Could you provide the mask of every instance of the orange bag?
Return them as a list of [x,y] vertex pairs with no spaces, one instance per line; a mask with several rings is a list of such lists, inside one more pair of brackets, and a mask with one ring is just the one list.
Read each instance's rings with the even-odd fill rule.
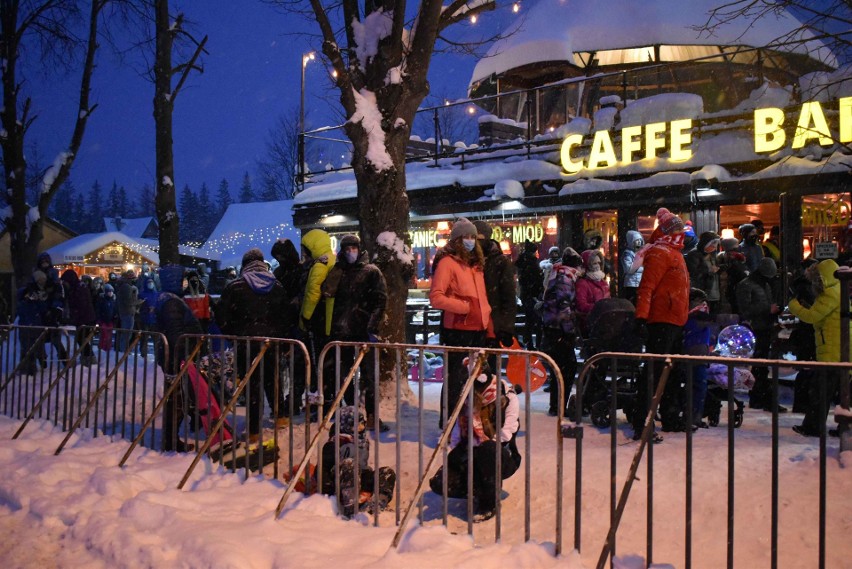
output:
[[[513,385],[517,385],[526,390],[526,383],[525,378],[527,357],[523,355],[515,355],[509,354],[506,369],[506,375],[508,379]],[[533,392],[540,388],[547,381],[547,372],[543,362],[536,356],[529,356],[529,364],[530,382],[529,391]],[[520,350],[522,349],[516,337],[509,349],[514,350]]]

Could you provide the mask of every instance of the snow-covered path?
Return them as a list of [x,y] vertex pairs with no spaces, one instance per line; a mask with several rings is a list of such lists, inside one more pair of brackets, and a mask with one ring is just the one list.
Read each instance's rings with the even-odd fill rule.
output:
[[[399,551],[389,549],[394,532],[394,512],[383,513],[380,528],[371,527],[372,518],[361,516],[350,522],[336,518],[331,499],[295,495],[278,521],[272,515],[284,488],[283,482],[224,473],[203,461],[184,491],[174,489],[192,458],[137,449],[124,469],[116,467],[128,442],[80,433],[58,457],[52,454],[64,434],[44,422],[33,423],[17,441],[8,440],[20,422],[0,417],[0,531],[4,536],[0,550],[2,567],[410,567],[592,567],[597,559],[608,524],[610,435],[587,426],[583,452],[583,553],[553,558],[556,445],[554,419],[546,416],[546,393],[532,395],[532,419],[519,442],[523,453],[527,435],[532,449],[520,471],[504,483],[502,543],[493,545],[494,520],[476,526],[473,541],[467,535],[463,501],[451,501],[449,532],[440,525],[440,500],[430,493],[426,495],[425,528],[412,524]],[[781,416],[780,487],[780,567],[816,567],[818,492],[818,441],[793,434],[789,429],[801,416]],[[770,414],[747,410],[744,427],[736,431],[736,524],[735,553],[738,567],[760,567],[769,565],[770,523]],[[699,431],[694,438],[693,567],[719,567],[725,564],[727,430],[723,427]],[[685,434],[668,434],[664,443],[655,447],[655,561],[683,566],[684,522]],[[839,467],[836,438],[829,442],[828,477],[828,567],[844,567],[852,556],[848,533],[852,525],[852,457],[843,455],[847,469]],[[622,567],[641,567],[637,554],[644,555],[645,467],[643,463],[619,534],[618,547]],[[414,489],[417,458],[416,423],[406,413],[401,446],[403,504]],[[564,550],[573,546],[574,441],[565,441]],[[532,543],[523,544],[524,466],[530,464]],[[636,446],[622,429],[617,435],[619,489]],[[382,436],[382,463],[394,463],[394,430]],[[438,437],[434,421],[427,421],[425,439],[430,447]],[[426,408],[436,405],[437,384],[427,386]]]

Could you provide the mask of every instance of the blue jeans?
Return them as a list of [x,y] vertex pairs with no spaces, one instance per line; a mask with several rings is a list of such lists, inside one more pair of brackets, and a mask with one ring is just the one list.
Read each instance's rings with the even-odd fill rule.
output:
[[[120,315],[120,328],[126,330],[130,330],[134,329],[134,321],[135,317],[132,315]],[[124,331],[119,334],[117,350],[122,351],[126,351],[131,334],[128,332]]]

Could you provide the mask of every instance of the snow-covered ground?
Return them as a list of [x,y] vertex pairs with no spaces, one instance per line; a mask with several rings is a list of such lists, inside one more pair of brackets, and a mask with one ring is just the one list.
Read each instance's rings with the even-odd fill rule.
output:
[[[0,416],[0,534],[0,563],[4,567],[418,567],[594,567],[609,523],[610,434],[587,425],[583,445],[582,555],[573,551],[575,441],[564,441],[563,556],[554,558],[557,445],[555,419],[546,415],[547,393],[531,394],[528,421],[522,398],[521,470],[505,482],[500,543],[494,544],[496,519],[475,526],[473,538],[467,536],[464,500],[450,500],[447,528],[442,527],[441,499],[426,492],[422,528],[414,518],[398,550],[390,547],[402,506],[383,513],[377,528],[364,513],[347,522],[335,516],[336,505],[328,497],[293,495],[278,521],[273,513],[286,485],[280,480],[231,474],[203,460],[183,491],[175,488],[192,460],[190,455],[163,455],[140,447],[122,469],[117,466],[128,445],[127,441],[76,433],[60,456],[53,455],[64,433],[46,422],[36,421],[16,440],[9,440],[21,422]],[[735,558],[737,567],[766,567],[770,561],[771,415],[747,409],[744,426],[735,432]],[[819,452],[817,439],[801,438],[788,428],[801,421],[801,415],[781,415],[780,443],[779,566],[810,568],[817,565]],[[727,431],[723,426],[697,432],[693,439],[693,567],[725,567],[727,504]],[[685,434],[667,434],[665,442],[654,447],[654,562],[684,566],[685,518]],[[852,557],[850,497],[852,493],[852,456],[838,456],[838,439],[828,440],[827,567],[848,567]],[[418,406],[403,406],[399,437],[390,412],[384,414],[393,429],[381,436],[380,463],[395,466],[398,439],[401,459],[399,471],[403,507],[409,502],[417,481]],[[647,470],[643,461],[618,534],[618,567],[644,567]],[[438,439],[437,420],[438,383],[426,383],[424,393],[423,426],[424,462]],[[620,489],[636,447],[625,425],[616,434],[617,484]],[[530,543],[524,543],[524,498],[527,479],[530,487]],[[295,447],[304,448],[301,423],[296,425]],[[290,436],[281,434],[285,471]]]

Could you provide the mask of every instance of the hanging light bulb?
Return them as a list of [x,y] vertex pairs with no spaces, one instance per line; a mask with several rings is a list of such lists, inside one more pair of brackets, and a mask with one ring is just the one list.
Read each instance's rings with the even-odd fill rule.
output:
[[475,112],[475,107],[472,105],[471,105],[467,107],[467,113],[473,115]]
[[470,20],[471,24],[476,24],[478,19],[477,14],[476,16],[475,14],[470,16]]
[[512,9],[513,13],[518,13],[520,10],[520,2],[515,2],[512,7]]
[[721,237],[723,239],[727,239],[734,238],[734,230],[731,228],[727,228],[722,230]]

